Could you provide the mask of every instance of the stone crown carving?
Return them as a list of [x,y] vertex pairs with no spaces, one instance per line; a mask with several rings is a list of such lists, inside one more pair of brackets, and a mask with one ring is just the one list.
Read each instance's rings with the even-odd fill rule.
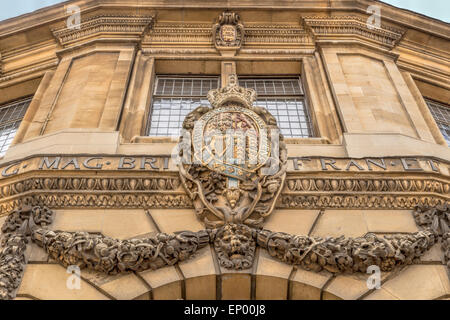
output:
[[230,85],[219,89],[211,90],[207,96],[209,101],[213,107],[218,107],[227,103],[236,103],[246,105],[252,105],[256,100],[256,92],[252,89],[248,89],[238,86],[236,77],[233,74],[230,78]]

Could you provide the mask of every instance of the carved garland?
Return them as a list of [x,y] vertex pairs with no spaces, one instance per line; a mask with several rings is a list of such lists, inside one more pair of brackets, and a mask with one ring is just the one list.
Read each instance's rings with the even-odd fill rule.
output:
[[0,300],[5,300],[14,298],[16,289],[19,288],[26,263],[25,253],[28,241],[28,237],[30,234],[28,225],[29,221],[33,221],[33,224],[45,228],[51,224],[53,220],[53,212],[47,208],[25,206],[12,212],[8,217],[1,229],[2,232],[0,258]]
[[42,247],[51,257],[64,266],[75,265],[111,275],[131,271],[141,271],[169,266],[185,260],[200,249],[211,243],[217,252],[219,261],[222,267],[239,270],[252,268],[256,246],[266,249],[271,256],[283,262],[317,272],[324,269],[332,273],[365,272],[370,265],[378,265],[382,271],[391,271],[400,266],[416,263],[420,257],[438,241],[441,240],[445,263],[450,269],[450,205],[434,207],[417,207],[414,213],[415,222],[424,230],[412,234],[402,235],[379,236],[371,234],[358,238],[325,238],[293,235],[254,228],[241,224],[229,223],[215,229],[208,229],[195,232],[186,231],[173,235],[159,233],[151,237],[142,239],[120,240],[86,232],[75,232],[53,231],[47,229],[53,219],[53,212],[45,207],[26,207],[11,213],[2,228],[3,235],[0,256],[0,299],[12,299],[20,283],[26,263],[25,252],[29,235],[34,243]]

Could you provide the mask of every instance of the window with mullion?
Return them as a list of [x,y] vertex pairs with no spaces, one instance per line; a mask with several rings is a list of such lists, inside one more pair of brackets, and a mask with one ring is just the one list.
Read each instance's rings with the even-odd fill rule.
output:
[[0,106],[0,157],[4,156],[6,152],[11,144],[14,138],[22,120],[27,110],[32,98],[27,98]]
[[437,125],[444,137],[449,147],[450,147],[450,106],[426,99],[425,100],[434,119]]
[[310,116],[305,101],[303,89],[299,78],[240,78],[239,83],[242,87],[254,89],[257,94],[257,98],[256,105],[266,108],[276,119],[281,132],[285,137],[302,138],[309,138],[314,136]]
[[219,84],[219,77],[186,77],[164,76],[157,76],[152,106],[149,119],[148,132],[148,136],[179,136],[184,119],[187,114],[201,105],[210,106],[209,102],[206,97],[210,90],[218,88]]

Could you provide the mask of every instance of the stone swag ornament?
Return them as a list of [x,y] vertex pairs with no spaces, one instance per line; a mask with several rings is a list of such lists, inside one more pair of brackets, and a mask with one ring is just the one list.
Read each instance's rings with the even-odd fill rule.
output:
[[182,183],[193,203],[197,217],[205,224],[206,229],[196,232],[184,231],[174,234],[159,233],[146,238],[120,240],[93,233],[56,231],[48,229],[53,219],[53,213],[49,208],[38,206],[24,206],[10,213],[2,228],[0,256],[0,299],[13,299],[20,284],[26,264],[25,254],[28,242],[32,241],[45,250],[51,258],[64,266],[76,265],[110,275],[133,271],[141,271],[173,265],[189,258],[202,248],[212,244],[222,268],[237,270],[246,270],[252,267],[257,246],[266,250],[274,259],[312,271],[326,270],[332,273],[366,272],[369,266],[376,265],[383,271],[391,271],[399,266],[417,263],[422,255],[440,240],[444,254],[444,260],[450,271],[450,204],[434,207],[416,207],[414,218],[421,231],[410,234],[396,234],[383,237],[373,234],[358,238],[326,238],[295,235],[263,229],[264,219],[272,213],[286,179],[287,151],[275,119],[266,109],[253,106],[256,96],[255,91],[237,86],[237,75],[232,75],[227,86],[207,93],[212,107],[201,106],[190,113],[185,120],[176,158]]

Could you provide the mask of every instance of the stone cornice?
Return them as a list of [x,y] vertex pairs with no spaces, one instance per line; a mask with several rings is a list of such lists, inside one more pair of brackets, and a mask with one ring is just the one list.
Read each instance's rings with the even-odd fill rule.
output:
[[93,37],[99,36],[118,37],[122,38],[127,37],[135,38],[139,41],[147,30],[151,28],[154,22],[154,16],[133,16],[111,15],[96,15],[82,22],[79,29],[71,29],[66,27],[60,29],[52,30],[54,36],[63,47],[69,46],[80,41],[84,41]]
[[[143,48],[167,47],[191,45],[196,47],[201,46],[213,48],[213,44],[211,24],[189,23],[157,23],[145,36],[142,42]],[[313,39],[304,29],[299,26],[283,24],[245,24],[245,35],[242,48],[279,47],[314,47]]]
[[[104,170],[73,170],[73,164],[66,170],[54,170],[50,162],[50,168],[45,170],[35,170],[8,177],[0,180],[0,216],[5,214],[24,204],[43,205],[56,209],[63,208],[193,208],[192,201],[183,189],[178,173],[166,165],[168,169],[163,169],[161,161],[153,162],[156,169],[139,170],[140,165],[136,162],[136,170],[121,170],[113,172],[109,169]],[[432,172],[406,172],[401,175],[397,172],[372,171],[362,173],[358,172],[314,171],[308,172],[290,171],[287,176],[286,184],[277,203],[276,208],[309,209],[343,208],[350,209],[412,209],[418,205],[435,205],[448,203],[450,199],[450,180],[447,174]],[[87,164],[94,167],[99,164],[94,159]],[[15,167],[11,167],[7,172],[13,171]]]
[[[180,51],[167,52],[174,47],[178,50],[194,48],[214,48],[211,30],[214,21],[185,20],[181,23],[167,21],[181,21],[175,16],[177,8],[197,10],[215,9],[219,12],[223,10],[223,3],[210,3],[206,8],[204,3],[195,0],[165,2],[158,0],[143,0],[138,3],[134,0],[88,0],[68,2],[80,6],[82,17],[82,28],[71,30],[65,28],[65,21],[68,17],[66,10],[67,3],[44,8],[35,12],[0,22],[0,66],[1,81],[6,85],[32,77],[41,76],[47,69],[42,66],[50,62],[50,57],[57,59],[52,51],[57,50],[56,46],[62,44],[64,48],[71,48],[91,40],[112,39],[141,42],[148,26],[153,24],[152,16],[163,11],[165,19],[151,37],[145,37],[143,47],[152,50],[161,50],[164,46],[166,51],[156,54],[184,54]],[[440,52],[436,41],[429,41],[425,44],[412,43],[404,37],[399,40],[405,28],[414,29],[429,35],[442,42],[448,41],[450,29],[449,24],[411,12],[381,3],[383,28],[379,30],[368,30],[364,21],[368,16],[365,11],[373,1],[361,0],[326,1],[322,0],[284,1],[282,5],[272,0],[263,0],[258,2],[258,10],[267,11],[272,9],[285,10],[291,17],[285,24],[274,24],[269,20],[255,23],[261,19],[247,19],[246,15],[252,16],[256,5],[233,0],[227,6],[244,17],[243,21],[246,30],[241,53],[285,56],[292,54],[294,49],[315,50],[314,38],[324,45],[327,40],[330,44],[336,40],[348,43],[360,43],[387,51],[396,45],[415,54],[433,53],[432,56],[444,62],[445,55]],[[332,15],[325,18],[314,17],[310,22],[312,32],[308,32],[292,18],[297,14],[298,18],[303,15],[307,17],[323,12],[325,7]],[[13,69],[17,64],[10,63],[11,58],[21,57],[22,48],[31,58],[41,59],[17,71]],[[48,52],[46,58],[37,52],[45,47]],[[40,33],[39,41],[31,34]],[[339,31],[335,34],[330,32],[332,28]],[[383,25],[395,26],[395,29]]]
[[40,77],[42,73],[57,66],[58,62],[58,59],[55,54],[55,50],[58,45],[53,40],[35,43],[29,46],[23,46],[8,50],[3,50],[0,54],[0,88],[3,87],[9,86],[17,82],[28,80],[28,79]]
[[[231,0],[227,2],[227,7],[237,10],[256,9],[254,8],[267,9],[274,9],[297,10],[315,12],[326,9],[333,11],[351,11],[365,13],[368,6],[374,4],[374,1],[364,0],[350,0],[336,1],[320,0],[284,1],[281,5],[279,1],[271,0],[261,0],[251,4],[237,0]],[[118,1],[104,0],[74,0],[68,3],[79,5],[83,11],[90,11],[101,8],[128,7],[135,10],[144,8],[149,10],[162,9],[170,9],[185,8],[200,9],[205,8],[205,2],[196,0],[176,0],[169,2],[161,0],[143,0],[139,1],[131,0],[122,0]],[[382,8],[384,19],[400,24],[407,27],[420,29],[425,32],[447,38],[450,27],[448,23],[414,12],[389,5],[380,1],[376,1],[378,5]],[[68,4],[66,2],[44,8],[34,12],[5,20],[0,22],[0,38],[32,28],[64,19],[67,15],[64,9]],[[218,2],[208,4],[207,8],[214,9],[224,9],[223,3]]]
[[356,16],[336,16],[328,17],[319,16],[315,17],[301,17],[302,21],[306,27],[310,30],[317,42],[324,41],[340,41],[344,42],[354,40],[355,37],[367,42],[375,44],[391,49],[395,47],[402,37],[405,31],[401,29],[396,29],[382,25],[381,28],[369,29],[365,20]]
[[[442,87],[449,88],[450,76],[448,73],[448,65],[450,61],[450,54],[443,48],[436,49],[427,47],[416,41],[412,41],[408,39],[402,39],[394,51],[399,54],[399,58],[397,64],[399,67],[412,73],[418,76],[422,76],[429,81],[436,81],[440,83]],[[448,43],[446,48],[449,48]],[[428,63],[423,63],[425,61]]]
[[57,58],[55,58],[41,64],[30,66],[22,70],[18,71],[12,73],[7,75],[2,75],[0,72],[0,88],[6,87],[11,85],[15,83],[30,79],[31,78],[36,78],[41,76],[47,71],[57,67],[59,62]]

